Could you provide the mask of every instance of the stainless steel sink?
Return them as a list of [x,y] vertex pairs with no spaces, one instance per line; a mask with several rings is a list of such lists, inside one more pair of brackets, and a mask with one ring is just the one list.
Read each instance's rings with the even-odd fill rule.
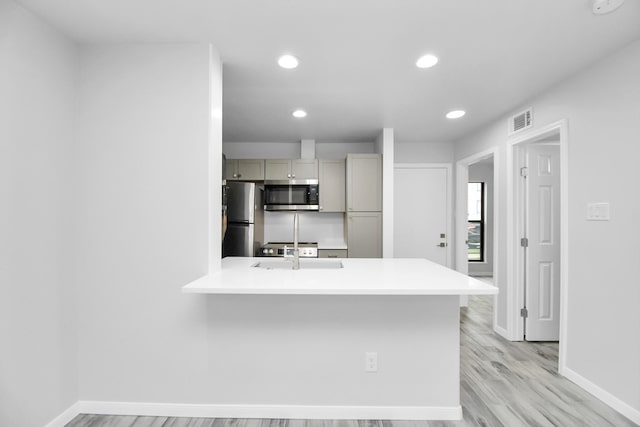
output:
[[[344,267],[341,261],[337,260],[324,261],[316,260],[300,260],[300,269],[340,269]],[[261,261],[254,264],[251,267],[266,269],[271,269],[292,270],[293,266],[292,262],[285,260],[269,260],[265,261]]]

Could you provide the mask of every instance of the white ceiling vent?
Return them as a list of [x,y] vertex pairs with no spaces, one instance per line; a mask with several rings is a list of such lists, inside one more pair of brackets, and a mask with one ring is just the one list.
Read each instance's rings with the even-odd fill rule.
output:
[[532,108],[530,108],[513,116],[509,119],[509,123],[508,134],[511,135],[532,127],[533,121],[532,112]]

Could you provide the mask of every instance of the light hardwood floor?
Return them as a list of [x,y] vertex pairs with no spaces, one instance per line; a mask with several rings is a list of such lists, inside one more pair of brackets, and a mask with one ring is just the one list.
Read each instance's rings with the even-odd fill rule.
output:
[[509,342],[492,332],[492,296],[470,297],[468,308],[461,309],[461,398],[464,419],[460,421],[351,421],[236,419],[216,419],[128,416],[80,415],[70,422],[66,427],[437,427],[451,427],[474,426],[491,427],[542,426],[619,427],[636,425],[579,387],[557,374],[558,343],[546,343]]

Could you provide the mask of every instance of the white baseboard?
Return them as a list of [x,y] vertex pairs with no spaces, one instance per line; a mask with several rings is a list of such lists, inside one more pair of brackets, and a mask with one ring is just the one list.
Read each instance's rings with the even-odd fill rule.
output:
[[79,414],[129,415],[179,417],[241,418],[290,419],[367,419],[390,420],[462,420],[462,406],[438,407],[414,406],[347,406],[283,405],[229,405],[146,403],[95,401],[79,401],[45,427],[61,427]]
[[563,372],[564,376],[596,397],[635,423],[640,425],[640,410],[633,407],[618,398],[567,367],[564,367]]
[[59,415],[44,427],[63,427],[79,414],[82,413],[80,409],[80,402],[76,402]]
[[502,337],[508,340],[510,340],[509,335],[507,330],[497,325],[494,325],[494,332],[501,336]]

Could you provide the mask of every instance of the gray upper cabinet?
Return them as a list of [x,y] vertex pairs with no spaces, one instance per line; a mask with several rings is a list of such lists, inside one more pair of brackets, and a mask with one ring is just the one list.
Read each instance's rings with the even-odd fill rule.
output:
[[265,178],[265,161],[261,159],[228,159],[226,165],[226,179],[229,180],[252,181],[263,181]]
[[265,162],[265,180],[278,180],[301,179],[318,179],[318,160],[314,159],[295,159],[291,160],[283,159],[267,159]]
[[346,168],[347,177],[346,194],[347,212],[376,212],[382,210],[382,163],[380,154],[348,154]]
[[297,159],[292,161],[291,166],[292,174],[294,179],[318,179],[318,160],[314,159]]
[[319,159],[319,193],[320,201],[319,212],[345,212],[345,184],[346,176],[344,159]]

